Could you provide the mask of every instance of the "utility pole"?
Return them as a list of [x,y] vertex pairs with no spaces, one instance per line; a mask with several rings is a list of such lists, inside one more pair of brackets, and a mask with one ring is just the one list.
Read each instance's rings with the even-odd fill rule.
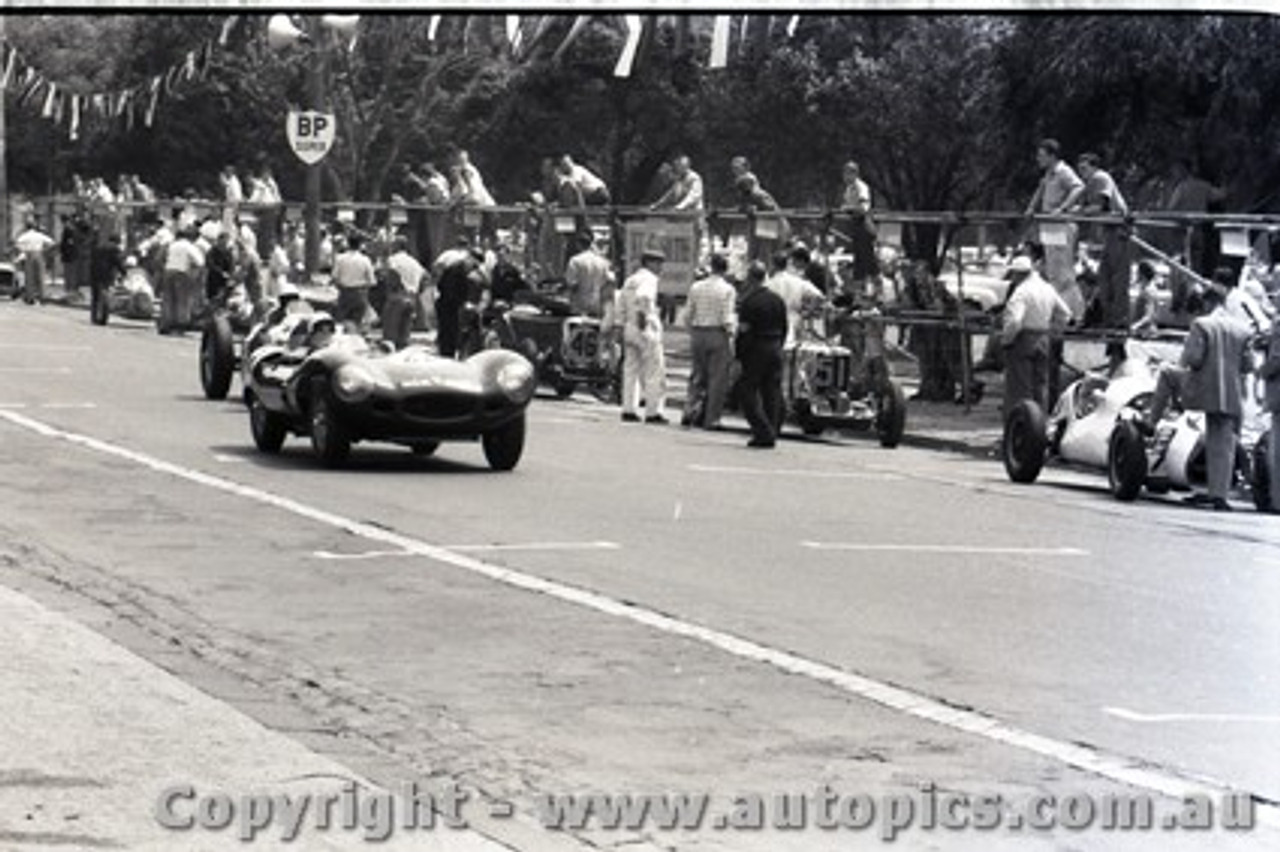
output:
[[[9,196],[7,176],[7,158],[6,141],[7,129],[5,121],[6,92],[7,86],[0,88],[0,257],[8,257],[11,233]],[[5,33],[5,15],[0,13],[0,44],[4,43]]]
[[[319,262],[320,236],[319,232],[321,193],[321,161],[306,166],[304,226],[305,230],[305,269],[308,279],[318,270]],[[324,112],[326,59],[326,44],[318,15],[310,15],[306,26],[312,39],[308,70],[308,96],[310,109]]]

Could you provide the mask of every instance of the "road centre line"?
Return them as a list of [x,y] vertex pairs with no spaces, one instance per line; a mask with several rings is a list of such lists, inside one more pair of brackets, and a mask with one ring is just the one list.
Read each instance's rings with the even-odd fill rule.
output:
[[897,552],[955,554],[998,555],[1075,556],[1087,556],[1090,552],[1072,547],[1060,547],[1054,548],[1032,547],[956,545],[877,544],[872,543],[802,541],[801,546],[809,549],[829,551]]
[[1149,724],[1180,722],[1229,723],[1247,723],[1280,724],[1280,714],[1241,714],[1219,713],[1160,713],[1148,714],[1117,707],[1104,707],[1103,713],[1131,722]]
[[719,473],[736,475],[779,476],[790,476],[839,479],[862,479],[882,481],[897,480],[902,478],[901,474],[884,472],[848,471],[832,471],[797,469],[778,469],[698,464],[688,464],[687,470],[704,473]]
[[[437,545],[444,549],[455,552],[510,551],[567,551],[612,550],[620,549],[620,545],[614,542],[597,541],[593,542],[552,542],[469,544]],[[312,555],[320,559],[333,560],[354,560],[390,557],[421,556],[422,554],[413,550],[401,549],[397,550],[375,550],[353,553],[341,553],[325,550],[315,550]]]
[[0,366],[0,372],[7,373],[17,373],[64,374],[69,374],[73,371],[68,367],[18,367]]
[[[0,419],[39,435],[131,462],[162,474],[284,511],[301,518],[432,559],[518,589],[531,592],[640,625],[829,686],[909,716],[1049,758],[1108,779],[1177,798],[1193,794],[1216,796],[1240,791],[1222,782],[1151,766],[1141,760],[1042,735],[1005,723],[982,712],[960,708],[929,696],[634,604],[495,564],[319,508],[265,490],[168,462],[153,456],[89,436],[67,431],[12,411],[0,410]],[[1280,829],[1280,806],[1255,794],[1257,822]]]
[[60,344],[20,343],[14,342],[0,343],[0,349],[17,350],[58,351],[70,351],[87,352],[92,351],[92,347],[85,345]]
[[53,402],[41,404],[40,408],[55,410],[74,410],[97,409],[96,403],[90,402],[72,402],[60,403]]

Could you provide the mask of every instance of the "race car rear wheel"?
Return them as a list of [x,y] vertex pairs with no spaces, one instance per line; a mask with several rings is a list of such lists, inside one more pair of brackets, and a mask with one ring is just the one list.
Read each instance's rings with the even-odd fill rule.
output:
[[577,385],[576,382],[568,379],[561,378],[554,381],[553,388],[558,398],[565,399],[573,395]]
[[247,397],[252,435],[256,446],[260,451],[269,454],[279,453],[287,436],[288,428],[287,420],[282,415],[271,411],[252,393],[248,392]]
[[1269,513],[1274,512],[1271,501],[1270,453],[1269,452],[1271,433],[1268,431],[1259,438],[1252,452],[1252,468],[1250,484],[1254,506],[1258,511]]
[[1019,483],[1033,483],[1043,468],[1048,442],[1046,418],[1043,409],[1034,401],[1024,400],[1013,407],[1005,420],[1002,443],[1002,456],[1007,475],[1011,481]]
[[877,409],[875,428],[882,447],[893,448],[899,444],[905,431],[907,405],[905,395],[900,385],[892,381],[886,381],[885,386],[877,396]]
[[515,468],[522,454],[526,430],[526,423],[524,413],[504,425],[483,435],[482,440],[484,454],[492,469],[500,471],[509,471]]
[[1132,501],[1139,495],[1148,475],[1145,439],[1131,422],[1125,421],[1118,424],[1112,434],[1109,445],[1108,458],[1108,474],[1110,490],[1117,499],[1124,501]]
[[202,387],[207,398],[213,400],[225,399],[229,391],[235,369],[235,359],[233,333],[229,320],[224,316],[218,315],[209,319],[205,324],[202,334],[200,350],[200,372]]
[[309,422],[310,437],[313,453],[320,462],[327,467],[337,467],[342,465],[349,456],[351,448],[351,438],[348,431],[337,415],[333,401],[327,388],[317,390],[313,393]]

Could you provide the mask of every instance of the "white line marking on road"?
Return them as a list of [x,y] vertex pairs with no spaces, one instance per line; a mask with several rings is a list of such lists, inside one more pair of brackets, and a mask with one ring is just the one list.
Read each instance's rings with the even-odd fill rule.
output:
[[[169,462],[135,450],[56,427],[15,412],[0,410],[0,419],[50,439],[59,440],[131,462],[163,474],[261,504],[391,547],[414,553],[521,590],[528,591],[706,645],[739,658],[763,664],[788,674],[804,677],[907,715],[1046,757],[1102,777],[1179,799],[1190,794],[1218,796],[1239,790],[1222,782],[1150,766],[1137,759],[1034,733],[1002,722],[994,717],[788,652],[600,594],[487,562],[374,525],[348,518],[268,491]],[[1280,806],[1256,796],[1258,822],[1280,829]]]
[[678,521],[681,519],[682,515],[683,504],[682,501],[676,501],[673,514],[673,521]]
[[79,402],[55,403],[43,403],[40,407],[45,409],[64,410],[73,410],[96,409],[96,403],[90,402]]
[[216,461],[223,463],[244,463],[244,458],[240,456],[229,455],[225,454],[214,453],[212,457]]
[[[620,548],[619,544],[611,542],[598,541],[594,542],[543,542],[521,543],[457,544],[436,546],[454,552],[507,551],[562,551],[615,550]],[[389,557],[422,556],[419,551],[400,549],[398,550],[376,550],[354,553],[339,553],[326,550],[313,551],[314,557],[330,560],[356,560]]]
[[51,374],[69,374],[73,371],[67,367],[0,367],[0,372],[9,373],[28,373]]
[[843,542],[827,542],[801,541],[801,546],[810,549],[832,551],[902,552],[951,554],[1000,555],[1065,556],[1088,556],[1089,552],[1081,549],[1069,547],[1048,548],[1034,547],[946,545],[884,544]]
[[0,409],[25,409],[28,405],[25,403],[0,403]]
[[688,469],[695,472],[740,475],[775,476],[790,476],[837,479],[861,479],[883,481],[902,479],[900,474],[859,471],[832,471],[797,469],[779,469],[697,464],[689,464]]
[[1215,723],[1249,723],[1280,724],[1280,714],[1238,714],[1216,713],[1164,713],[1148,714],[1117,707],[1104,707],[1103,713],[1128,721],[1139,723],[1200,722]]
[[22,343],[11,343],[0,343],[0,349],[21,350],[28,349],[42,351],[81,351],[85,352],[92,351],[92,347],[85,345]]

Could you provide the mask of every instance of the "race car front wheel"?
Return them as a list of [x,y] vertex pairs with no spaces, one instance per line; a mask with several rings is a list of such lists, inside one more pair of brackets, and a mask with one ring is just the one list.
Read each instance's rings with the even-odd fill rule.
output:
[[218,315],[206,321],[202,333],[200,351],[200,374],[202,387],[207,398],[213,400],[225,399],[229,391],[235,369],[235,355],[233,334],[229,320],[224,315]]
[[890,380],[885,380],[885,386],[878,396],[875,426],[881,446],[887,448],[894,448],[900,443],[905,431],[907,405],[905,395],[900,385]]
[[262,453],[273,454],[279,453],[287,436],[288,428],[287,420],[281,415],[267,409],[257,396],[248,391],[247,397],[252,435],[256,446]]
[[1109,445],[1108,458],[1108,474],[1110,490],[1117,499],[1124,501],[1133,501],[1139,494],[1148,475],[1145,440],[1133,423],[1126,421],[1118,423],[1112,434]]
[[1010,411],[1005,420],[1002,443],[1003,461],[1009,480],[1019,483],[1033,483],[1043,468],[1048,445],[1047,424],[1043,409],[1035,401],[1025,400],[1016,404]]
[[499,471],[509,471],[515,468],[522,454],[526,429],[525,417],[523,413],[506,424],[483,435],[482,440],[484,454],[492,469]]
[[325,389],[317,389],[313,396],[310,414],[310,436],[313,453],[322,464],[331,468],[341,466],[349,456],[351,447],[351,438],[345,426],[338,417],[329,390]]

